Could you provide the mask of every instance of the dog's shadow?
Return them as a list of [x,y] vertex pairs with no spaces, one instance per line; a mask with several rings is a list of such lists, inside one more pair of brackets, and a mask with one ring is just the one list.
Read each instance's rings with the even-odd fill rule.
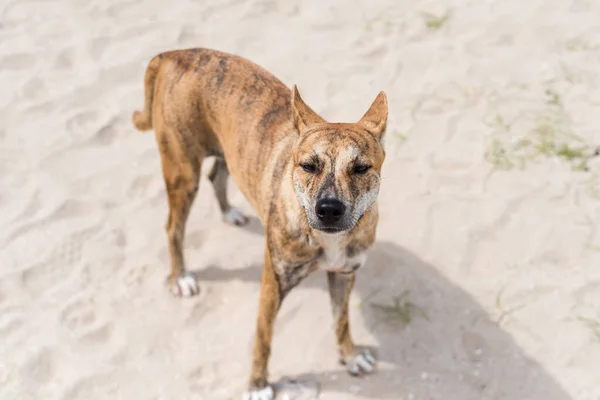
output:
[[[372,248],[367,264],[358,272],[355,292],[362,301],[359,308],[354,297],[350,315],[363,318],[372,337],[376,338],[379,369],[373,374],[359,380],[346,375],[343,368],[316,371],[311,375],[321,384],[321,392],[342,394],[342,398],[359,389],[362,398],[383,399],[438,399],[461,400],[499,399],[522,400],[569,400],[569,396],[541,365],[530,359],[498,322],[500,315],[489,314],[468,294],[440,274],[435,268],[401,247],[391,242],[379,242]],[[219,281],[240,280],[259,283],[261,267],[255,266],[232,271],[212,266],[196,272],[201,281]],[[324,274],[310,277],[300,285],[326,290]],[[250,231],[261,232],[255,228]]]

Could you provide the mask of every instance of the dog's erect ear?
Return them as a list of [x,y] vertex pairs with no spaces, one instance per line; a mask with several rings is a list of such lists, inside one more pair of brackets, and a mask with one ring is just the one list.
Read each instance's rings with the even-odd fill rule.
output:
[[315,124],[323,123],[327,122],[308,106],[301,98],[296,85],[294,85],[292,91],[291,102],[293,125],[300,133]]
[[385,132],[387,123],[388,109],[387,98],[385,92],[381,91],[376,98],[368,110],[360,120],[358,124],[365,128],[377,138],[381,139]]

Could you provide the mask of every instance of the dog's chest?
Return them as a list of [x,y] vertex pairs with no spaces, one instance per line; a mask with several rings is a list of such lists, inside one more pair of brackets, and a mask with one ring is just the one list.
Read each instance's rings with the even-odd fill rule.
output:
[[365,263],[365,258],[364,252],[350,257],[348,255],[348,241],[346,237],[342,235],[324,235],[320,238],[320,242],[322,249],[322,254],[317,260],[320,268],[331,271],[340,270],[353,265]]

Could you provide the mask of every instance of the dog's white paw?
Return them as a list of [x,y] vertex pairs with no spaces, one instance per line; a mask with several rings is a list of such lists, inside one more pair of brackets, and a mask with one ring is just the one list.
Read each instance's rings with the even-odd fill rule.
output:
[[237,226],[242,226],[248,223],[248,217],[240,210],[232,206],[228,211],[224,213],[223,218],[227,223]]
[[183,275],[174,279],[170,279],[170,284],[172,293],[176,296],[181,297],[189,297],[197,295],[199,292],[199,287],[195,277],[190,273],[188,272]]
[[377,361],[374,355],[370,351],[365,349],[359,352],[354,356],[342,361],[345,365],[350,375],[355,376],[362,376],[371,373],[375,368]]
[[265,387],[265,388],[257,390],[250,390],[244,393],[243,400],[274,400],[274,389],[270,386]]

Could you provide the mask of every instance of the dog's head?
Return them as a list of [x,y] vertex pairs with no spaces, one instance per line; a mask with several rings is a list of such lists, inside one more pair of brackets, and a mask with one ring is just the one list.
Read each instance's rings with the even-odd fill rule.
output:
[[381,168],[385,157],[382,141],[386,128],[388,109],[385,92],[380,92],[364,116],[356,123],[329,123],[312,110],[301,98],[295,85],[291,98],[293,124],[299,135],[293,151],[293,181],[296,195],[307,216],[311,228],[328,233],[338,233],[352,229],[366,212],[375,202],[379,192]]

